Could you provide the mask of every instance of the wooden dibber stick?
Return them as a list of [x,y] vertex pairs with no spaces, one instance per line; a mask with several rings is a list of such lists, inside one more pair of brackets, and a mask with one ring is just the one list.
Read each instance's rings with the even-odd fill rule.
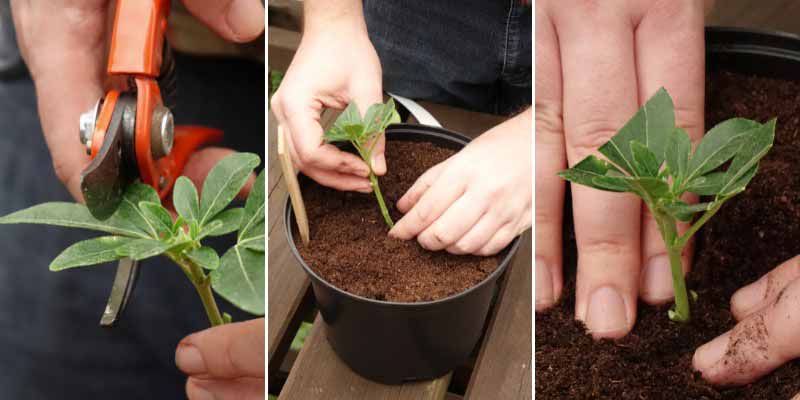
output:
[[297,178],[291,159],[290,152],[288,148],[289,145],[286,140],[284,130],[282,126],[278,125],[277,129],[278,135],[278,144],[277,149],[284,178],[287,185],[294,213],[295,218],[302,241],[304,245],[308,244],[310,240],[309,228],[307,214]]

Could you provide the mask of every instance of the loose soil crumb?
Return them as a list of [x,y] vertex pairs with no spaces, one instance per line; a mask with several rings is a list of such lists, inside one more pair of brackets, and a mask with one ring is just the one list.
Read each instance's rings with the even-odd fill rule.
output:
[[[304,247],[295,233],[295,243],[302,257],[311,268],[325,280],[350,293],[379,300],[402,302],[429,301],[446,297],[463,291],[479,283],[498,268],[501,256],[485,257],[452,255],[443,251],[431,252],[424,249],[415,241],[400,241],[387,237],[388,229],[382,217],[374,194],[335,191],[311,182],[302,188],[309,219],[311,242]],[[403,141],[390,141],[387,146],[388,174],[378,179],[393,221],[398,221],[402,215],[394,205],[423,172],[454,154],[454,150],[427,143]]]
[[[800,174],[796,173],[800,160],[800,83],[747,76],[726,72],[709,74],[707,87],[706,124],[709,128],[723,120],[736,116],[764,121],[778,116],[775,146],[762,162],[760,170],[745,192],[726,203],[717,215],[703,228],[698,236],[693,269],[688,278],[688,285],[700,295],[692,310],[692,321],[688,324],[673,323],[666,317],[668,306],[654,307],[640,303],[637,322],[631,334],[619,340],[592,341],[582,325],[573,319],[574,307],[576,250],[570,209],[565,211],[565,290],[560,303],[549,312],[536,314],[536,399],[628,399],[632,400],[699,399],[789,400],[800,391],[800,361],[791,362],[752,384],[735,388],[715,388],[704,381],[692,368],[692,356],[696,348],[732,328],[736,322],[729,310],[730,296],[739,288],[756,280],[774,267],[800,253]],[[764,331],[755,326],[737,336],[743,340],[758,340]],[[733,344],[728,351],[733,355],[739,348]]]

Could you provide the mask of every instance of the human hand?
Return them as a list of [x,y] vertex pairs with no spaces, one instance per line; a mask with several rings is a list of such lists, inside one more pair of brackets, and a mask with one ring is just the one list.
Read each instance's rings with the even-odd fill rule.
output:
[[731,296],[731,312],[738,322],[734,328],[697,349],[693,359],[693,365],[707,381],[721,385],[740,385],[752,382],[791,360],[800,357],[800,323],[800,256],[796,256],[780,265],[755,282],[740,289]]
[[[704,1],[623,1],[619,2],[555,1],[536,1],[536,279],[536,310],[546,309],[557,301],[562,291],[562,227],[565,183],[556,173],[578,162],[608,140],[634,114],[641,104],[661,87],[665,87],[675,100],[677,125],[687,130],[693,141],[701,140],[704,126]],[[571,193],[578,252],[578,265],[575,310],[576,318],[583,321],[595,337],[621,337],[632,329],[636,316],[637,296],[652,304],[671,301],[673,293],[668,257],[656,224],[638,198],[630,194],[607,193],[573,184]],[[684,273],[689,269],[691,251],[683,254]]]
[[[113,19],[113,2],[109,0],[60,0],[56,1],[12,0],[12,8],[20,49],[35,84],[42,127],[53,161],[55,172],[76,200],[81,200],[80,173],[91,161],[78,139],[77,130],[79,115],[90,107],[104,94],[105,56],[110,34],[107,29]],[[259,0],[226,0],[220,1],[184,0],[187,9],[225,39],[240,42],[252,40],[264,31],[264,8]],[[187,165],[187,170],[196,172],[187,175],[196,183],[201,183],[211,166],[232,151],[227,149],[213,148],[196,152]]]
[[218,400],[252,400],[264,398],[264,326],[265,322],[263,318],[223,325],[207,329],[184,338],[179,344],[176,351],[176,365],[189,376],[186,386],[187,397],[191,400],[204,400],[212,398]]
[[397,208],[405,214],[388,234],[393,237],[406,240],[416,237],[421,246],[430,251],[446,249],[449,253],[464,254],[493,255],[503,249],[518,235],[531,226],[532,187],[531,182],[531,109],[491,129],[470,143],[458,153],[424,172],[397,203]]
[[[337,189],[370,192],[372,188],[369,179],[369,167],[358,157],[323,141],[323,130],[319,121],[323,108],[343,109],[351,102],[355,102],[363,115],[371,104],[382,102],[382,75],[380,63],[376,52],[368,37],[360,2],[357,7],[336,7],[331,5],[306,2],[305,28],[301,43],[281,84],[271,101],[271,108],[279,122],[288,133],[286,137],[294,164],[306,175],[323,185]],[[374,171],[378,176],[386,173],[386,164],[384,154],[385,140],[382,134],[374,147],[371,160]],[[326,15],[334,10],[336,15]]]

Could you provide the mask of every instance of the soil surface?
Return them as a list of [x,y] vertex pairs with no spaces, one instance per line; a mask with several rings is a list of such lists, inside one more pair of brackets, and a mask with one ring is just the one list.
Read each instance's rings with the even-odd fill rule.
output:
[[[446,297],[463,291],[479,283],[499,266],[501,256],[485,257],[453,255],[443,251],[430,252],[422,248],[415,240],[402,241],[389,238],[387,226],[381,214],[375,195],[338,191],[310,182],[302,188],[310,225],[311,242],[304,247],[295,233],[295,242],[301,255],[308,265],[325,280],[346,291],[361,296],[385,301],[410,302],[429,301]],[[455,153],[455,151],[429,143],[402,141],[390,141],[387,146],[388,173],[378,180],[393,221],[397,222],[402,215],[394,206],[422,173]]]
[[[536,399],[709,399],[788,400],[800,391],[800,361],[791,362],[753,384],[737,388],[716,388],[703,381],[692,368],[692,356],[696,348],[733,327],[736,322],[729,310],[729,297],[739,288],[755,280],[782,262],[800,253],[800,176],[796,172],[800,162],[800,83],[744,76],[725,71],[710,74],[707,89],[707,128],[734,116],[750,118],[763,122],[778,116],[775,146],[761,163],[761,169],[744,193],[727,202],[718,214],[699,233],[692,272],[688,275],[688,286],[699,293],[699,299],[692,309],[691,324],[672,323],[667,317],[668,306],[652,307],[640,302],[637,323],[631,334],[619,340],[595,342],[586,334],[584,326],[573,320],[576,252],[571,214],[567,209],[565,236],[565,289],[561,303],[547,313],[536,313]],[[758,340],[765,333],[755,325],[745,335],[745,340]]]

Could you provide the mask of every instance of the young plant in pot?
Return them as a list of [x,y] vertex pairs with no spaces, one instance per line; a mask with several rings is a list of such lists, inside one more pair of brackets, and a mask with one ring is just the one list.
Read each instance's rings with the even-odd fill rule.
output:
[[[226,208],[240,191],[260,161],[257,155],[246,153],[235,153],[221,160],[207,175],[199,198],[193,183],[186,177],[177,178],[173,192],[173,200],[177,216],[175,220],[162,204],[156,191],[148,185],[134,183],[128,186],[118,209],[109,219],[97,220],[83,203],[53,202],[37,205],[0,218],[1,224],[40,224],[93,230],[110,234],[76,243],[66,249],[51,262],[50,269],[56,271],[110,262],[124,258],[142,260],[161,255],[167,257],[183,271],[197,292],[212,327],[231,322],[231,316],[219,310],[212,290],[240,309],[255,315],[264,315],[265,241],[264,176],[263,170],[258,176],[243,207]],[[208,237],[236,234],[236,243],[220,257],[214,248],[203,245],[202,240]]]
[[[690,321],[690,299],[681,265],[681,254],[693,235],[716,214],[725,202],[743,191],[756,174],[759,162],[767,153],[773,144],[776,119],[763,124],[743,118],[733,118],[718,124],[706,134],[693,153],[690,138],[684,130],[675,126],[674,104],[668,93],[662,88],[606,143],[597,150],[609,161],[590,155],[571,168],[558,173],[561,177],[571,182],[606,191],[634,193],[641,198],[655,219],[669,256],[675,299],[675,303],[668,313],[670,319],[679,322]],[[707,197],[698,204],[688,204],[681,199],[687,192]],[[691,223],[683,234],[678,230],[677,221]]]
[[382,135],[386,134],[389,172],[379,180],[370,169],[372,193],[341,192],[323,187],[302,176],[300,182],[311,228],[311,240],[306,246],[298,239],[290,199],[285,200],[284,211],[287,236],[291,250],[310,279],[329,343],[340,358],[355,372],[372,380],[392,384],[440,377],[465,362],[480,339],[497,283],[516,251],[518,239],[496,257],[461,256],[424,250],[414,241],[400,241],[387,237],[394,217],[400,217],[393,205],[422,173],[463,148],[470,140],[459,134],[431,126],[399,124],[394,102],[391,98],[386,103],[371,105],[362,119],[355,104],[350,104],[325,134],[326,142],[340,142],[341,148],[355,152],[369,165],[373,143]]

